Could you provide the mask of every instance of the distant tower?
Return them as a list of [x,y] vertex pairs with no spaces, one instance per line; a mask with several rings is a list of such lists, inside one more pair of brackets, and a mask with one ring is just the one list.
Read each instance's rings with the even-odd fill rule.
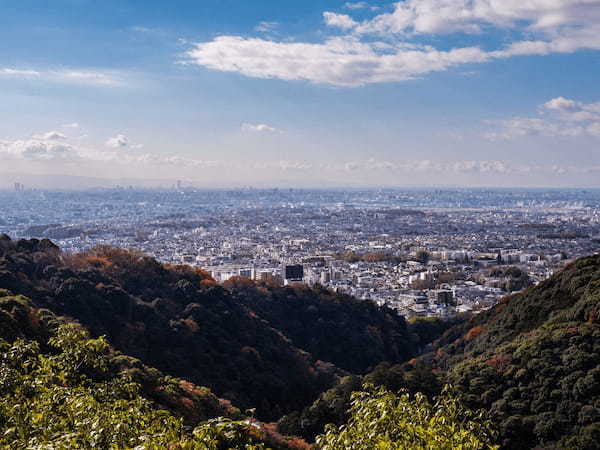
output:
[[182,188],[182,182],[181,180],[177,180],[176,185],[178,190],[181,190]]
[[18,182],[15,182],[14,184],[14,188],[15,192],[20,192],[24,191],[24,185]]

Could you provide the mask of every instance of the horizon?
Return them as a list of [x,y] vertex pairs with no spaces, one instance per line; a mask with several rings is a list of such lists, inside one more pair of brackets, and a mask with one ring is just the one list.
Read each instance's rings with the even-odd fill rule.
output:
[[17,182],[23,186],[23,191],[15,191],[14,185],[0,186],[0,192],[7,193],[17,193],[42,191],[53,192],[77,192],[96,191],[123,190],[146,191],[217,191],[242,190],[271,191],[276,190],[321,191],[347,191],[362,190],[366,191],[381,190],[495,190],[503,191],[510,190],[536,190],[540,191],[581,190],[588,190],[593,191],[600,190],[600,186],[571,185],[563,186],[535,185],[490,185],[430,184],[382,185],[358,185],[342,184],[329,186],[284,184],[249,184],[206,186],[189,182],[177,188],[177,179],[150,180],[138,179],[126,180],[105,178],[101,180],[107,184],[87,185],[75,187],[59,186],[29,185]]

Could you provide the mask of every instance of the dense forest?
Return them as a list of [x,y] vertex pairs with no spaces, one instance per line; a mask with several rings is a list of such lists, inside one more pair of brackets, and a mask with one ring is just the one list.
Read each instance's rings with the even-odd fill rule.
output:
[[447,371],[446,379],[466,394],[469,407],[482,407],[490,411],[499,427],[501,443],[510,448],[550,447],[554,445],[560,448],[597,448],[600,437],[600,255],[576,260],[564,270],[536,287],[506,298],[493,309],[452,330],[435,344],[435,352],[427,358],[432,367]]
[[[0,445],[15,448],[44,445],[121,447],[177,445],[181,448],[351,448],[490,448],[596,448],[600,435],[600,256],[580,259],[547,281],[502,300],[495,308],[475,316],[446,321],[422,319],[408,322],[389,309],[318,287],[273,285],[236,277],[219,286],[206,272],[189,266],[169,266],[134,251],[101,246],[79,255],[65,254],[48,240],[15,240],[0,236],[0,430]],[[370,430],[369,439],[358,438]]]
[[302,411],[291,413],[280,420],[279,427],[287,433],[301,435],[310,440],[323,431],[328,423],[343,425],[350,417],[351,395],[366,382],[385,387],[393,391],[404,390],[413,393],[421,392],[430,397],[438,396],[445,383],[450,383],[461,394],[465,407],[488,410],[497,432],[497,441],[503,448],[518,449],[543,448],[596,449],[600,440],[600,255],[576,260],[559,273],[539,285],[505,298],[495,307],[447,330],[434,342],[432,351],[401,364],[382,363],[367,375],[346,377]]
[[186,266],[167,266],[137,252],[100,246],[84,254],[66,256],[48,240],[28,240],[12,241],[5,237],[0,243],[0,287],[28,297],[37,306],[74,319],[86,327],[93,336],[105,336],[116,349],[166,373],[209,388],[242,409],[256,408],[256,416],[264,420],[276,420],[284,414],[307,406],[322,392],[335,384],[341,376],[369,371],[382,361],[401,362],[410,359],[437,336],[419,326],[414,329],[391,310],[322,289],[310,289],[302,285],[287,287],[254,283],[246,279],[233,279],[221,287],[204,271]]

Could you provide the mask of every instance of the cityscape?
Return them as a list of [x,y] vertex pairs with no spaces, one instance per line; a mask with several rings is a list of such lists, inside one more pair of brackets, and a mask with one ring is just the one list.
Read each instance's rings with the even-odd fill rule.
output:
[[52,449],[219,450],[599,450],[600,439],[600,0],[104,0],[0,1],[0,215],[0,450]]
[[242,277],[265,283],[317,285],[391,307],[403,316],[449,317],[462,312],[479,312],[494,306],[500,298],[539,283],[576,258],[600,251],[600,189],[397,189],[336,190],[270,189],[206,190],[183,188],[179,182],[169,190],[138,190],[130,187],[76,192],[34,190],[17,183],[14,190],[0,192],[0,231],[14,238],[50,238],[66,252],[79,253],[103,245],[136,250],[169,264],[186,264],[203,268],[218,282],[223,283],[234,277]]

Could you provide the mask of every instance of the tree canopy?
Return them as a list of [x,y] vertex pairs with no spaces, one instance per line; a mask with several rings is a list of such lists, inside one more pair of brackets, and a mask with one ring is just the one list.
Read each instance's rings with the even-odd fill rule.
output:
[[491,424],[484,411],[471,411],[462,406],[461,402],[448,385],[432,403],[424,395],[419,393],[412,397],[406,390],[395,394],[381,387],[366,384],[363,390],[352,394],[350,417],[347,423],[338,427],[329,424],[324,434],[317,437],[317,447],[321,450],[369,450],[373,449],[392,450],[462,449],[467,450],[494,449],[499,448],[493,444],[494,435]]

